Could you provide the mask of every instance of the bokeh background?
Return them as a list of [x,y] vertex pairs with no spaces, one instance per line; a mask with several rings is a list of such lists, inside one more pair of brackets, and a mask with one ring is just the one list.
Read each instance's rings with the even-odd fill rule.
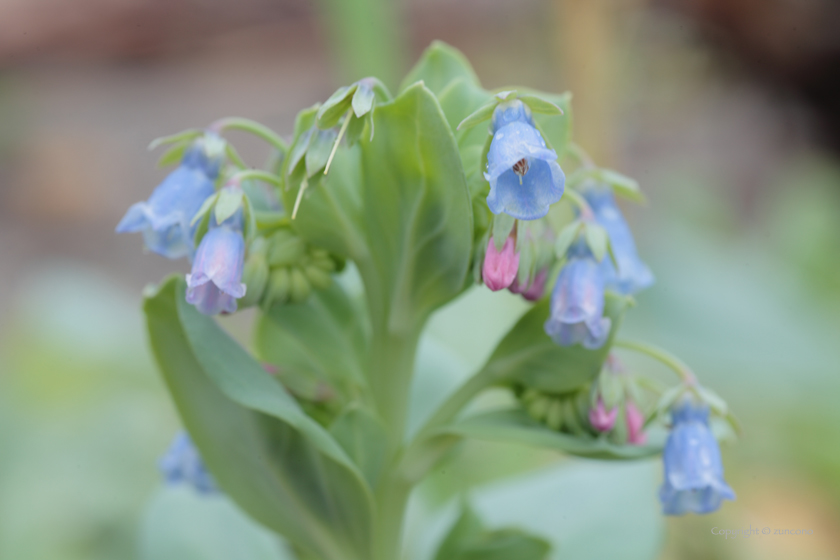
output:
[[[712,516],[657,520],[651,559],[823,560],[840,558],[840,85],[840,4],[831,0],[400,0],[0,0],[0,560],[96,560],[134,558],[149,518],[143,511],[160,486],[155,464],[179,423],[149,356],[139,306],[143,286],[184,265],[140,252],[140,238],[112,233],[128,204],[145,197],[164,175],[145,146],[152,138],[234,115],[253,118],[289,135],[296,111],[327,98],[338,85],[374,73],[393,87],[432,39],[441,39],[466,52],[486,88],[520,83],[547,90],[574,91],[575,138],[603,164],[639,179],[649,205],[625,208],[643,254],[659,278],[625,320],[625,334],[665,346],[682,356],[736,411],[745,427],[742,440],[724,448],[727,476],[739,499]],[[628,536],[585,502],[620,503],[625,516],[656,507],[654,495],[630,493],[618,471],[590,463],[567,463],[556,530],[589,543],[611,540],[620,552]],[[433,321],[429,340],[451,345],[467,371],[522,309],[514,299],[490,298],[482,287]],[[448,488],[485,484],[512,472],[545,477],[546,453],[472,444],[430,483],[431,503]],[[729,540],[711,535],[711,528],[739,528],[808,529],[813,534]],[[231,135],[251,162],[263,157],[258,142]],[[480,497],[489,511],[504,509],[505,487]],[[247,332],[248,314],[227,322],[236,332]]]

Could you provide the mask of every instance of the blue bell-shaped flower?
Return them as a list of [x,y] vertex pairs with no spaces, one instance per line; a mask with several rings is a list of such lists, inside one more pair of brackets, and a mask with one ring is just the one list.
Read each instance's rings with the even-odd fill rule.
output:
[[188,484],[194,487],[198,492],[206,494],[216,492],[217,488],[212,476],[207,470],[197,450],[186,432],[182,431],[176,435],[167,451],[159,461],[159,468],[167,484],[173,485],[182,484]]
[[596,221],[607,231],[618,268],[618,271],[610,258],[603,259],[601,264],[607,288],[614,290],[619,293],[626,295],[634,294],[654,284],[654,276],[646,264],[639,258],[632,233],[621,212],[610,189],[605,187],[594,187],[584,191],[584,197],[594,212]]
[[603,317],[605,283],[601,268],[584,241],[580,240],[572,245],[567,253],[567,262],[559,274],[552,293],[550,308],[551,314],[544,327],[546,332],[558,345],[569,346],[580,343],[586,348],[593,349],[601,347],[609,335],[611,324],[610,318]]
[[551,204],[560,200],[564,190],[565,176],[557,161],[557,152],[548,148],[539,131],[535,128],[530,109],[520,100],[500,103],[493,112],[492,125],[493,137],[488,154],[487,170],[484,175],[490,184],[490,192],[487,198],[488,207],[495,214],[504,213],[521,220],[534,220],[546,215]]
[[194,236],[197,226],[191,226],[190,222],[205,200],[215,192],[214,185],[222,163],[222,150],[218,147],[223,142],[215,134],[207,133],[187,150],[179,166],[164,179],[147,201],[135,203],[129,209],[116,228],[117,233],[142,231],[145,245],[149,250],[171,259],[187,256],[191,258],[194,252]]
[[246,285],[242,283],[245,249],[245,243],[242,231],[242,211],[240,210],[220,224],[216,224],[215,213],[211,213],[209,230],[204,236],[197,250],[191,273],[186,275],[188,289],[186,295],[187,302],[194,305],[202,314],[213,315],[223,312],[233,313],[237,308],[237,300],[245,295]]
[[685,399],[671,409],[673,427],[666,443],[663,454],[665,480],[660,490],[660,499],[663,505],[663,513],[670,515],[681,515],[687,512],[702,514],[709,513],[719,509],[723,500],[735,500],[735,494],[724,480],[719,446],[708,425],[709,408],[705,405],[699,405]]

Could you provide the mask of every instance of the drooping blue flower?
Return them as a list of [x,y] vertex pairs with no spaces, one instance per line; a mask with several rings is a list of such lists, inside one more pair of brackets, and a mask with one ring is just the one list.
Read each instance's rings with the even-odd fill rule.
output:
[[181,431],[176,435],[167,451],[159,461],[159,469],[167,484],[173,485],[186,484],[193,486],[200,493],[212,493],[217,491],[217,487],[212,476],[207,470],[198,451],[185,431]]
[[619,208],[616,203],[613,193],[609,188],[590,188],[583,192],[585,198],[594,212],[596,221],[605,228],[609,235],[618,270],[610,258],[603,259],[601,263],[607,287],[625,295],[634,294],[648,287],[654,283],[654,277],[648,266],[639,258],[632,233]]
[[681,515],[687,512],[702,514],[709,513],[719,509],[723,500],[735,500],[735,494],[724,480],[719,446],[708,425],[709,408],[704,405],[698,405],[686,400],[675,405],[671,411],[673,427],[665,445],[663,455],[665,479],[660,491],[660,499],[663,505],[663,512],[668,515]]
[[580,343],[586,348],[593,349],[601,347],[609,335],[611,324],[609,317],[603,317],[605,283],[601,268],[584,241],[576,241],[567,252],[567,262],[559,274],[552,293],[550,308],[551,314],[544,327],[546,332],[558,345],[569,346]]
[[222,141],[215,135],[208,133],[187,150],[180,164],[153,192],[148,200],[132,205],[116,228],[117,233],[142,231],[146,247],[153,252],[172,259],[193,255],[195,226],[189,224],[206,198],[214,193],[214,186],[222,161],[219,145]]
[[245,245],[242,229],[242,212],[240,210],[220,224],[216,223],[214,214],[211,210],[209,230],[202,239],[196,254],[191,273],[186,275],[188,289],[186,295],[187,302],[194,305],[202,314],[213,315],[223,312],[231,313],[237,310],[236,300],[245,295],[246,287],[242,280],[244,263]]
[[530,110],[519,99],[499,104],[494,111],[492,122],[493,137],[488,154],[487,170],[484,175],[490,184],[490,192],[487,198],[488,207],[495,214],[504,213],[521,220],[534,220],[546,215],[551,204],[560,200],[564,190],[565,176],[557,161],[557,152],[548,148],[539,131],[535,128]]

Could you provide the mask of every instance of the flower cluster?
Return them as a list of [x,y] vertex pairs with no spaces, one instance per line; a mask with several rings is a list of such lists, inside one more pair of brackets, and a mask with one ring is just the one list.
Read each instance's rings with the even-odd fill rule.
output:
[[[629,181],[614,172],[596,169],[587,156],[578,156],[580,163],[568,186],[556,152],[547,145],[527,104],[505,92],[493,110],[490,131],[493,137],[487,150],[484,176],[490,187],[485,203],[494,216],[481,246],[483,257],[480,278],[493,291],[507,289],[535,302],[543,297],[548,280],[555,278],[543,330],[558,346],[599,352],[612,338],[613,321],[606,313],[607,292],[628,297],[653,285],[654,277],[647,265],[640,259],[632,233],[617,204],[613,188],[625,187]],[[518,388],[519,401],[531,417],[551,429],[579,436],[602,437],[617,445],[644,446],[648,441],[644,398],[636,377],[626,374],[615,356],[610,353],[598,378],[589,385],[570,392],[555,393],[526,385]],[[665,514],[704,513],[717,509],[723,499],[734,499],[734,495],[723,480],[718,445],[708,428],[708,407],[682,404],[669,407],[674,424],[664,452],[666,479],[660,495]],[[573,221],[565,223],[552,215],[552,207],[564,197],[564,189],[575,213]]]
[[[230,117],[159,141],[170,146],[161,161],[178,165],[145,201],[131,206],[116,231],[141,233],[148,250],[172,259],[186,257],[191,271],[147,292],[150,341],[187,426],[212,425],[220,412],[247,409],[231,419],[264,415],[296,445],[278,447],[275,436],[249,421],[236,424],[252,444],[236,451],[244,466],[261,465],[234,480],[231,468],[214,473],[236,502],[271,498],[258,508],[274,527],[297,549],[325,558],[349,545],[348,558],[396,558],[401,528],[376,516],[401,516],[407,492],[393,492],[393,480],[418,482],[459,438],[490,433],[595,459],[640,459],[664,451],[665,480],[659,495],[665,514],[708,513],[735,495],[725,481],[716,434],[723,419],[736,426],[722,399],[700,385],[686,365],[660,348],[615,337],[633,295],[654,284],[615,198],[642,199],[636,181],[595,165],[569,138],[570,95],[485,91],[469,71],[454,79],[462,57],[437,51],[396,96],[371,77],[338,89],[329,99],[299,112],[290,144],[259,123]],[[468,275],[494,292],[505,290],[533,303],[499,343],[482,368],[409,435],[406,415],[417,347],[427,318],[468,289]],[[165,480],[211,493],[218,488],[187,433],[180,433],[159,463]],[[237,347],[211,317],[258,305],[252,350]],[[669,388],[626,369],[619,360],[622,351],[636,351],[661,362],[680,376],[681,385]],[[262,137],[274,150],[261,170],[247,165],[223,135],[231,127]],[[517,398],[507,408],[464,418],[457,416],[481,391],[502,386]],[[208,459],[229,453],[230,440],[205,429],[196,440]],[[355,498],[388,495],[388,508],[367,508]],[[322,492],[299,491],[306,488],[323,488],[337,507],[324,511]],[[467,105],[475,108],[456,128],[453,121]],[[352,267],[336,286],[331,284],[347,262]],[[370,442],[369,449],[349,452],[358,441]],[[489,132],[468,129],[489,120]],[[670,428],[667,438],[653,423]]]

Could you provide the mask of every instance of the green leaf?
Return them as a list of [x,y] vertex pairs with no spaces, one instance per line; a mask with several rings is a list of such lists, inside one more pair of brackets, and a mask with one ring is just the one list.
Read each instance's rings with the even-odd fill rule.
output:
[[362,475],[329,433],[305,414],[278,382],[274,379],[209,317],[202,315],[184,300],[185,282],[179,277],[173,277],[147,296],[144,305],[152,350],[184,424],[222,490],[253,518],[318,556],[329,560],[370,558],[370,535],[372,520],[372,498]]
[[474,490],[471,494],[471,503],[490,527],[516,526],[545,538],[554,546],[550,559],[597,560],[613,559],[630,560],[649,560],[660,557],[664,533],[664,520],[655,496],[661,481],[661,468],[656,461],[608,462],[584,461],[566,461],[558,465],[537,470]]
[[333,436],[342,446],[364,475],[371,487],[375,488],[388,456],[388,433],[380,420],[368,410],[357,406],[352,406],[338,417],[330,427],[330,431]]
[[315,119],[317,126],[322,129],[329,129],[335,127],[339,122],[342,116],[350,109],[354,95],[357,91],[358,85],[354,84],[350,86],[344,86],[338,89],[318,110]]
[[199,494],[191,487],[184,485],[177,487],[165,487],[154,496],[146,511],[140,537],[140,560],[227,560],[240,557],[250,560],[293,560],[275,535],[249,518],[222,494],[208,496]]
[[562,229],[555,242],[555,246],[554,248],[556,256],[560,259],[564,258],[568,250],[575,241],[582,226],[582,222],[578,220],[574,220]]
[[519,382],[529,387],[548,392],[562,393],[576,389],[594,379],[600,371],[619,326],[625,310],[631,300],[626,297],[606,292],[604,315],[612,320],[610,337],[600,349],[589,350],[579,345],[568,347],[559,346],[544,332],[544,325],[550,314],[550,302],[546,299],[540,301],[523,316],[501,341],[489,359],[483,370],[500,382]]
[[402,83],[400,91],[406,90],[417,82],[422,81],[429,90],[435,94],[439,94],[453,81],[459,78],[463,78],[475,85],[479,85],[479,80],[466,57],[458,50],[440,41],[435,41],[425,51],[418,62],[408,74]]
[[563,109],[559,106],[538,96],[525,94],[526,95],[519,95],[518,99],[524,103],[531,109],[533,113],[549,115],[563,115],[564,113]]
[[457,126],[457,130],[466,130],[473,127],[482,122],[489,120],[492,116],[495,109],[498,105],[498,101],[494,99],[480,107],[461,121]]
[[[470,196],[455,139],[434,96],[420,83],[405,91],[393,102],[377,106],[374,116],[377,138],[373,141],[363,138],[357,146],[337,152],[329,175],[309,187],[310,193],[301,206],[294,225],[309,242],[355,260],[365,284],[373,323],[394,332],[407,333],[417,329],[431,311],[457,295],[463,287],[472,247],[472,217]],[[299,184],[284,193],[286,205],[293,204]]]
[[605,228],[594,222],[585,222],[584,227],[585,239],[596,261],[601,262],[606,255],[609,242],[609,236]]
[[662,447],[655,445],[618,445],[611,443],[605,438],[596,438],[588,435],[577,436],[555,431],[531,418],[523,409],[487,412],[463,419],[441,429],[442,434],[459,436],[468,438],[541,447],[591,459],[616,460],[632,460],[655,456],[662,452]]
[[240,188],[224,188],[219,191],[219,195],[214,209],[215,213],[216,223],[220,224],[232,216],[241,207],[244,193]]
[[551,548],[550,544],[542,538],[528,534],[521,530],[508,528],[493,530],[486,530],[481,520],[469,507],[465,506],[461,516],[452,527],[437,551],[435,560],[544,560]]
[[261,360],[277,366],[280,379],[288,372],[327,383],[335,388],[344,399],[355,397],[365,384],[364,372],[370,326],[366,322],[366,315],[349,298],[341,286],[334,281],[327,290],[317,290],[305,303],[277,306],[259,316],[256,323],[254,337],[255,352]]

